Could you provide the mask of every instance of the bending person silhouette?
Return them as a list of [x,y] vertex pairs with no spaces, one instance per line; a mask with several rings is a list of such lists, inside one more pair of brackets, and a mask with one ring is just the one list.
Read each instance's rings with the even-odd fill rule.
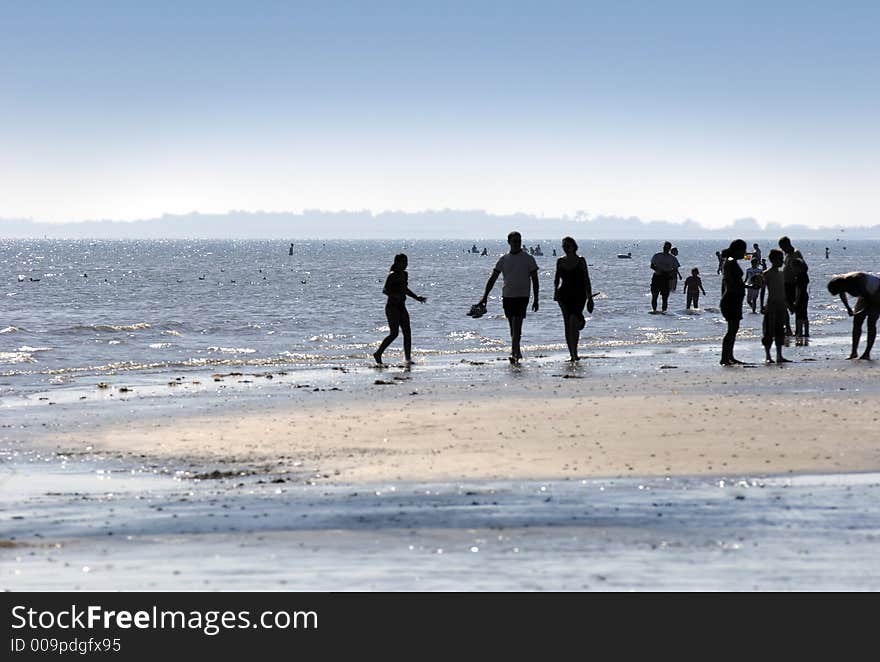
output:
[[[831,279],[827,287],[830,293],[839,295],[846,308],[849,315],[853,317],[852,344],[852,350],[848,359],[856,359],[858,355],[858,348],[863,322],[868,319],[867,345],[860,359],[870,360],[870,353],[876,338],[878,317],[880,317],[880,276],[863,272],[851,272]],[[851,308],[847,298],[847,294],[857,297],[855,308]]]
[[722,343],[722,353],[720,364],[725,366],[745,363],[734,358],[733,351],[735,341],[742,318],[742,311],[745,288],[743,281],[743,272],[737,262],[744,258],[747,246],[745,241],[741,239],[735,239],[721,254],[724,259],[722,273],[722,294],[720,302],[720,310],[727,323],[727,330]]
[[593,308],[591,283],[586,258],[577,255],[578,246],[574,238],[566,236],[562,241],[562,247],[565,254],[557,260],[554,281],[554,299],[559,304],[564,320],[566,341],[570,354],[570,361],[579,361],[578,348],[580,332],[586,323],[583,314],[585,304],[591,313]]
[[382,291],[387,297],[385,311],[390,331],[388,336],[381,342],[380,346],[373,356],[378,365],[382,365],[382,355],[389,345],[397,338],[400,329],[403,333],[403,338],[405,359],[407,364],[412,364],[411,349],[411,334],[410,319],[406,304],[406,296],[412,297],[421,303],[427,301],[426,297],[417,295],[408,288],[408,274],[406,270],[408,265],[408,257],[402,253],[396,255]]
[[515,365],[522,359],[521,346],[522,326],[529,300],[529,288],[530,280],[534,296],[532,307],[533,312],[537,312],[539,308],[538,293],[539,295],[538,266],[533,257],[522,250],[522,238],[520,232],[514,231],[508,234],[507,240],[511,250],[498,260],[487,282],[484,294],[479,303],[485,306],[489,295],[499,276],[504,276],[502,295],[504,311],[509,323],[512,343],[510,362]]

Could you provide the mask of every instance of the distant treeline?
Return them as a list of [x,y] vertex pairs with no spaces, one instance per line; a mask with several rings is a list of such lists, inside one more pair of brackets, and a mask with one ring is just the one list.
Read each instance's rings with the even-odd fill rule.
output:
[[821,228],[771,223],[763,227],[753,219],[740,219],[725,227],[710,230],[691,220],[682,222],[644,221],[635,217],[558,218],[533,216],[528,214],[494,215],[481,210],[446,210],[415,212],[323,211],[307,210],[301,213],[231,211],[224,214],[206,214],[164,215],[159,218],[131,221],[104,220],[51,223],[12,219],[0,220],[0,238],[139,239],[211,238],[262,239],[462,239],[466,240],[503,239],[509,230],[518,229],[525,237],[545,238],[569,235],[581,238],[630,240],[639,239],[710,239],[729,240],[733,238],[768,239],[787,234],[800,240],[845,238],[850,239],[880,239],[880,225],[853,227],[830,226]]

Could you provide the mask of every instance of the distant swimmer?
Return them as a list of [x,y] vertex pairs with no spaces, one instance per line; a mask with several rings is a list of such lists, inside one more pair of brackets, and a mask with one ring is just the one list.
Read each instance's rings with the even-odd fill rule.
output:
[[721,275],[722,271],[723,265],[724,262],[721,251],[716,251],[715,255],[718,261],[717,274]]
[[705,295],[706,293],[702,285],[702,281],[699,275],[699,269],[695,267],[691,270],[691,275],[684,281],[683,288],[686,298],[686,307],[689,311],[692,306],[695,310],[699,308],[699,300],[700,292]]
[[294,244],[292,243],[290,243],[289,250],[289,256],[292,256],[293,254]]
[[[864,352],[860,358],[866,360],[870,360],[870,353],[876,338],[878,317],[880,317],[880,276],[865,272],[852,272],[842,275],[833,277],[829,282],[827,288],[831,294],[839,295],[846,308],[849,315],[853,317],[852,344],[852,350],[848,359],[856,359],[858,355],[858,348],[863,324],[866,318],[868,322],[867,344]],[[847,298],[847,294],[857,297],[855,308],[851,308]]]
[[[765,287],[761,289],[761,311],[764,316],[762,328],[762,344],[765,350],[765,362],[773,363],[770,352],[771,347],[775,342],[776,350],[776,363],[785,363],[790,361],[782,356],[782,348],[785,342],[785,323],[788,318],[788,312],[785,294],[784,277],[782,271],[784,255],[780,249],[771,249],[768,255],[772,266],[761,274]],[[764,296],[766,288],[767,300],[765,305]]]
[[629,252],[626,254],[617,254],[617,258],[622,259],[630,259],[632,258],[632,254],[633,253]]
[[485,246],[482,250],[481,256],[487,256],[488,254],[487,248]]
[[564,320],[566,341],[570,354],[570,360],[574,362],[579,361],[578,348],[580,332],[585,327],[585,320],[583,315],[584,307],[591,313],[593,309],[593,295],[587,262],[585,258],[577,255],[578,245],[572,237],[565,237],[562,241],[562,247],[565,254],[557,260],[554,282],[554,298],[559,304]]
[[476,244],[473,244],[471,249],[470,252],[473,253],[477,253],[479,252],[477,247]]
[[830,250],[829,247],[826,247],[825,250],[825,258],[826,260],[829,259]]
[[402,253],[396,255],[382,291],[387,297],[385,312],[389,327],[389,334],[382,342],[373,356],[378,365],[383,365],[382,356],[387,347],[397,338],[399,331],[403,331],[405,360],[408,365],[412,363],[411,350],[411,330],[409,313],[406,307],[406,300],[408,296],[424,304],[426,297],[417,295],[408,288],[408,274],[406,270],[408,265],[408,257]]
[[745,363],[733,357],[733,349],[742,318],[742,311],[745,288],[743,281],[744,274],[737,262],[745,257],[747,243],[741,239],[735,239],[721,254],[724,259],[722,274],[722,293],[720,301],[720,310],[727,323],[727,331],[722,342],[722,353],[720,364],[726,366]]
[[484,293],[478,304],[485,307],[490,293],[499,276],[503,275],[503,284],[502,297],[504,313],[508,321],[512,341],[510,363],[516,365],[522,359],[521,346],[522,325],[525,318],[529,299],[529,286],[531,282],[534,299],[531,310],[536,313],[539,309],[538,297],[539,293],[538,266],[533,257],[522,249],[522,237],[519,232],[513,231],[508,234],[507,240],[511,250],[499,258],[486,284]]

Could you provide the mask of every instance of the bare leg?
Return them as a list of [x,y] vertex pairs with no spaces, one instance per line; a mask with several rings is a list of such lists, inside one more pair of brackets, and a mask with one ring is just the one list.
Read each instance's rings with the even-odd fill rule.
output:
[[721,365],[727,365],[741,363],[733,357],[733,349],[736,337],[740,324],[740,319],[727,320],[728,326],[728,330],[724,337],[722,345],[722,352]]
[[373,356],[377,364],[382,365],[382,355],[387,348],[397,337],[399,333],[399,328],[401,324],[401,317],[399,309],[396,306],[386,305],[386,316],[390,331],[388,335],[381,343],[379,348],[374,352]]
[[781,337],[776,339],[776,353],[777,357],[776,361],[780,364],[792,361],[784,358],[782,354],[782,348],[784,345],[784,338]]
[[404,350],[405,356],[405,360],[408,364],[412,362],[411,350],[412,346],[411,328],[410,323],[410,317],[405,307],[401,312],[400,319],[400,324],[403,335]]
[[867,345],[864,353],[862,354],[861,359],[870,360],[870,353],[876,338],[877,330],[877,322],[880,315],[876,314],[873,314],[868,317],[868,322]]
[[512,338],[512,354],[515,359],[518,360],[522,358],[521,348],[520,346],[523,320],[523,318],[516,317],[511,318]]
[[860,341],[862,326],[867,316],[866,312],[863,310],[858,312],[853,316],[852,347],[851,353],[848,359],[856,359],[858,356],[858,346]]
[[579,360],[578,353],[578,345],[580,332],[578,328],[578,321],[576,315],[568,315],[565,317],[566,335],[566,340],[570,355],[571,360],[575,361]]

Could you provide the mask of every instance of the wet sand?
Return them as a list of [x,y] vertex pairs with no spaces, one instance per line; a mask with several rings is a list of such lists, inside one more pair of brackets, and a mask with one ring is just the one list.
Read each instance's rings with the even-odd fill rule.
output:
[[197,471],[271,473],[311,482],[362,483],[408,481],[557,479],[592,477],[866,472],[880,470],[880,410],[876,407],[877,371],[873,364],[836,361],[828,365],[809,364],[702,370],[696,373],[666,369],[643,375],[591,377],[587,369],[564,371],[534,382],[513,377],[511,383],[447,384],[414,388],[418,377],[401,373],[398,381],[386,374],[378,380],[391,383],[365,386],[346,393],[233,413],[131,420],[123,424],[52,435],[41,442],[58,451],[78,451],[88,447],[138,459],[151,458]]

